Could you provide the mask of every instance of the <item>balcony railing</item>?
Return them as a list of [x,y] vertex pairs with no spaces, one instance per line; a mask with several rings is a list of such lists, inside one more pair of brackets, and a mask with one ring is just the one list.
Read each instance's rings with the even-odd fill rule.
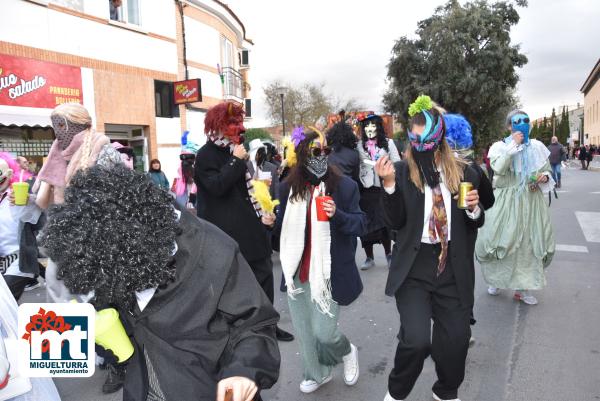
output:
[[227,100],[234,100],[239,102],[243,102],[244,98],[244,90],[247,84],[243,79],[242,75],[236,70],[230,67],[223,67],[224,89],[224,98]]

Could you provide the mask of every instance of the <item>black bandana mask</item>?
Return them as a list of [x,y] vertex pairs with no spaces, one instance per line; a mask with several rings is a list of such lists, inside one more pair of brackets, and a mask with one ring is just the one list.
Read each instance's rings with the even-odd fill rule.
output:
[[64,117],[59,115],[52,115],[51,118],[53,128],[55,133],[56,139],[58,143],[61,150],[65,150],[70,144],[74,136],[81,132],[90,127],[89,124],[81,124],[75,123],[70,121]]
[[326,174],[328,166],[328,157],[325,155],[320,155],[318,156],[312,156],[307,159],[305,167],[311,173],[316,177],[320,179]]
[[426,182],[427,185],[431,188],[435,188],[440,182],[440,175],[435,165],[435,155],[434,150],[428,151],[414,151],[414,148],[412,154],[419,169],[421,176]]

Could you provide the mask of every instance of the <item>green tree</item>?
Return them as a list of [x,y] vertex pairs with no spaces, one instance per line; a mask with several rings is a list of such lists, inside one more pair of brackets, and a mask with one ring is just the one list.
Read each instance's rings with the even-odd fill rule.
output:
[[251,141],[256,138],[272,140],[272,138],[268,131],[264,129],[260,128],[252,128],[247,130],[244,134],[245,138],[245,142],[243,142],[247,145]]
[[531,138],[536,138],[537,140],[539,133],[539,129],[538,125],[536,121],[534,121],[531,128],[530,135]]
[[561,118],[557,135],[559,142],[564,145],[566,144],[570,134],[569,119],[568,108],[563,106],[563,109],[561,114]]
[[396,41],[388,67],[389,86],[383,100],[386,110],[397,115],[400,122],[405,126],[408,119],[407,110],[410,103],[421,93],[427,94],[450,111],[463,114],[471,123],[477,146],[481,147],[502,137],[504,130],[504,120],[507,112],[517,104],[514,91],[519,79],[515,69],[527,63],[527,57],[520,53],[520,46],[511,44],[510,30],[520,20],[516,6],[527,7],[527,2],[523,0],[507,0],[490,3],[486,0],[478,0],[461,5],[458,0],[449,0],[446,4],[436,9],[434,15],[418,23],[417,39],[402,37]]

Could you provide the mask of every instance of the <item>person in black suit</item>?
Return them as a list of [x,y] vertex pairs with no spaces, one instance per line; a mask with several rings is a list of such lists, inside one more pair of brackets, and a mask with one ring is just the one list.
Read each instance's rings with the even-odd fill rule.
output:
[[[205,119],[205,131],[209,139],[196,155],[194,178],[197,188],[197,216],[214,224],[234,239],[239,245],[242,254],[250,266],[258,282],[272,303],[274,299],[274,286],[271,256],[272,252],[269,231],[274,226],[275,216],[262,211],[252,196],[251,176],[246,166],[247,153],[243,145],[243,110],[241,106],[230,102],[224,102],[208,110]],[[292,341],[294,336],[277,327],[277,338],[282,341]]]
[[[441,114],[443,110],[436,107],[429,97],[422,96],[408,109],[411,116],[409,136],[411,144],[406,153],[406,160],[392,164],[388,157],[381,158],[376,165],[376,172],[382,179],[385,192],[382,199],[385,219],[389,228],[396,231],[396,241],[385,291],[388,296],[395,296],[401,322],[398,347],[396,351],[394,367],[390,373],[385,401],[403,400],[408,396],[422,370],[424,361],[430,354],[435,362],[438,379],[433,388],[433,399],[438,400],[457,400],[458,389],[464,378],[465,364],[470,335],[470,319],[473,302],[474,268],[472,239],[484,221],[483,207],[479,203],[478,188],[480,183],[478,174],[452,151],[445,140],[445,127]],[[461,181],[470,181],[475,188],[466,195],[468,210],[457,208],[456,195]],[[434,323],[431,334],[431,319]]]
[[353,179],[358,184],[360,181],[359,177],[360,165],[360,157],[357,148],[358,139],[354,133],[351,126],[344,122],[338,122],[331,127],[326,133],[327,141],[332,150],[327,161],[332,165],[337,166],[343,174]]

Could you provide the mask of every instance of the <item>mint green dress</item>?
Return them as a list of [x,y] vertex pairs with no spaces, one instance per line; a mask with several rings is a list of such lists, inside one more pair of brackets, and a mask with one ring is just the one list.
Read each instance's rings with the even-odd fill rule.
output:
[[[481,265],[484,279],[490,286],[504,289],[521,290],[539,290],[545,286],[544,268],[550,264],[555,250],[555,244],[547,200],[547,193],[555,186],[552,179],[546,184],[542,184],[534,191],[530,190],[529,186],[520,184],[520,167],[524,165],[527,176],[543,173],[550,174],[551,170],[548,160],[548,152],[545,146],[539,141],[532,139],[528,147],[517,147],[512,141],[498,142],[491,147],[489,153],[491,166],[495,173],[495,202],[493,207],[486,212],[485,224],[479,231],[475,253],[477,259]],[[527,163],[522,162],[521,152],[527,152]]]

